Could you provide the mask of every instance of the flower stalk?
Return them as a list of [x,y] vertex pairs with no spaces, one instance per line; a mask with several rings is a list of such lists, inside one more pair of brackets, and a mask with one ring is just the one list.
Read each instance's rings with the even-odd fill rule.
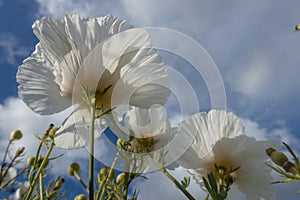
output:
[[167,168],[161,168],[160,170],[165,174],[167,178],[168,178],[175,184],[177,188],[181,190],[186,197],[190,200],[195,200],[195,199],[180,183],[165,169]]
[[54,147],[55,146],[54,141],[52,141],[50,146],[38,170],[36,175],[35,176],[35,177],[30,185],[30,187],[28,193],[26,197],[26,200],[29,200],[31,196],[37,181],[38,180],[40,175],[42,172],[42,171],[47,164],[48,164],[48,160],[51,153]]
[[43,200],[43,173],[40,173],[39,178],[39,186],[40,196],[40,200]]
[[94,162],[94,125],[95,119],[96,103],[96,99],[94,96],[90,101],[90,113],[91,111],[89,131],[90,135],[90,147],[89,166],[89,198],[90,200],[94,200]]

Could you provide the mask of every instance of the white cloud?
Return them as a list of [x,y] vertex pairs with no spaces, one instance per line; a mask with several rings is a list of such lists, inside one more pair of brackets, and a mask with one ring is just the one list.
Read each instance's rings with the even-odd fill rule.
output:
[[26,47],[20,45],[17,38],[10,34],[1,34],[0,37],[0,50],[2,49],[1,61],[0,62],[7,62],[10,64],[15,65],[17,57],[22,56],[22,57],[28,55],[29,49]]
[[280,142],[284,142],[291,146],[295,151],[300,151],[299,146],[300,140],[295,136],[289,132],[287,128],[283,125],[279,127],[271,129],[269,129],[262,127],[257,123],[249,119],[242,119],[242,121],[245,127],[246,134],[250,136],[254,137],[258,140],[264,140],[269,139],[276,140]]
[[56,18],[60,18],[64,15],[68,13],[77,13],[83,16],[96,16],[94,17],[102,16],[106,15],[110,13],[115,13],[121,10],[123,10],[118,8],[120,5],[117,1],[113,2],[107,1],[98,1],[88,0],[84,1],[76,0],[34,0],[38,3],[39,7],[39,10],[38,14],[40,15],[44,15],[51,16]]
[[236,90],[236,91],[249,97],[252,99],[262,98],[270,94],[269,88],[274,84],[272,81],[274,77],[273,72],[274,74],[273,67],[274,65],[271,60],[267,55],[262,53],[252,56],[254,57],[244,59],[244,60],[232,69],[230,71],[228,74],[228,81],[230,84],[232,89]]
[[[15,152],[17,148],[24,146],[26,149],[26,154],[23,162],[18,166],[20,167],[24,166],[26,161],[27,157],[35,155],[39,142],[37,138],[33,135],[36,134],[42,136],[45,129],[51,122],[56,126],[60,126],[65,117],[72,111],[69,108],[67,111],[49,116],[41,116],[36,114],[27,107],[21,99],[17,98],[10,98],[5,101],[3,105],[0,104],[0,158],[2,158],[5,149],[12,131],[17,129],[21,130],[23,134],[23,138],[21,140],[14,142],[10,152]],[[51,162],[53,163],[51,172],[58,175],[66,174],[66,169],[72,162],[76,161],[80,161],[84,167],[82,167],[84,174],[87,170],[87,161],[81,161],[88,158],[88,152],[86,149],[72,150],[64,150],[55,148],[50,157],[58,156],[56,155],[64,154],[64,156],[55,161]],[[97,148],[96,157],[100,157],[107,153],[108,149],[107,147],[107,143],[101,140],[97,140]],[[42,152],[45,154],[45,151]]]
[[[176,187],[162,172],[158,171],[159,172],[152,173],[147,175],[147,180],[138,179],[130,186],[137,189],[140,191],[139,196],[139,198],[144,200],[163,199],[172,199],[177,200],[186,199],[186,198],[182,192],[178,189]],[[199,185],[195,184],[193,180],[191,178],[191,182],[190,185],[187,189],[195,198],[200,200],[205,198],[205,194],[201,189]],[[177,169],[173,171],[168,171],[178,180],[182,180],[185,176],[189,176],[189,174],[182,168],[177,168]]]

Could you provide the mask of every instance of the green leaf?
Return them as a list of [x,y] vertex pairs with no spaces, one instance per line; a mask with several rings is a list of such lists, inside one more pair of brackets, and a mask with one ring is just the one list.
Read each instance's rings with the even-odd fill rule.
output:
[[299,159],[290,147],[289,145],[284,142],[282,142],[292,156],[294,161],[295,161],[295,163],[297,170],[300,170],[300,164]]
[[185,178],[181,181],[181,185],[185,188],[187,188],[189,186],[190,182],[190,177],[183,177]]
[[218,196],[218,200],[225,200],[227,196],[227,192],[225,191],[221,191]]
[[211,187],[205,177],[202,177],[203,179],[204,184],[208,192],[212,198],[213,200],[217,200],[217,194]]
[[212,189],[217,195],[218,192],[218,186],[215,178],[213,174],[214,173],[209,173],[208,175],[208,179]]

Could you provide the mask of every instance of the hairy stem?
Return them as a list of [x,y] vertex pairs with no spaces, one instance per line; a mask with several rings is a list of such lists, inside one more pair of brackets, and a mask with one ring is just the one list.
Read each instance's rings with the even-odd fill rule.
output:
[[161,170],[166,176],[168,178],[175,184],[178,189],[180,189],[189,200],[195,200],[195,199],[180,183],[165,169],[167,168],[161,168]]

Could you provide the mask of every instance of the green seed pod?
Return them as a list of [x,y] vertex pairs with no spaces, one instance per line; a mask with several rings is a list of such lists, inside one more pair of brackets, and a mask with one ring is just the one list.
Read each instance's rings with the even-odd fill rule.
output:
[[13,130],[15,131],[11,132],[10,136],[10,140],[13,141],[15,141],[21,139],[23,135],[21,131],[19,130]]
[[72,176],[74,175],[74,172],[79,172],[80,170],[80,165],[77,163],[72,163],[68,168],[68,174]]
[[98,181],[99,183],[107,178],[109,171],[108,167],[102,167],[98,174]]
[[55,135],[56,131],[60,128],[55,127],[53,128],[49,131],[49,137],[53,139]]
[[75,200],[87,200],[87,197],[83,194],[79,194],[81,195],[77,195],[74,199]]
[[17,151],[15,157],[19,157],[21,155],[23,155],[21,154],[25,151],[25,147],[20,147]]
[[54,124],[51,124],[45,129],[44,134],[47,134],[45,135],[49,134],[49,132],[54,126]]
[[271,160],[277,165],[281,167],[283,167],[283,165],[284,163],[289,161],[287,157],[284,153],[276,151],[273,151],[270,156]]
[[27,166],[33,166],[35,162],[35,157],[31,156],[33,157],[29,157],[27,160]]
[[300,24],[297,24],[295,27],[295,32],[298,31],[300,31]]
[[270,157],[273,152],[276,151],[274,148],[269,148],[267,149],[266,150],[266,154]]
[[64,180],[63,178],[55,182],[54,189],[52,190],[58,190],[63,186]]
[[122,172],[124,173],[121,173],[117,176],[116,183],[118,185],[122,184],[124,181],[126,173]]
[[297,172],[295,164],[289,161],[288,161],[284,163],[282,167],[283,167],[283,169],[287,172],[289,172],[295,175],[297,174]]

